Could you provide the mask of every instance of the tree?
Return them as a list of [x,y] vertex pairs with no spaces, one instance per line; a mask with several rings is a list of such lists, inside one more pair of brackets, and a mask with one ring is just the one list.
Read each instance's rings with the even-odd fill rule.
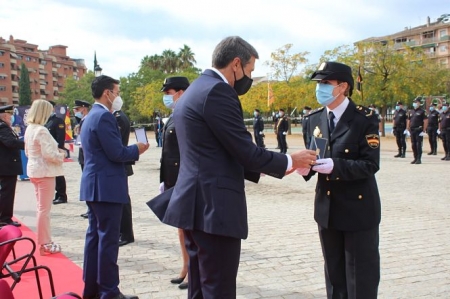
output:
[[181,47],[180,50],[178,54],[180,61],[179,65],[182,70],[188,69],[194,66],[196,62],[195,57],[195,55],[187,45],[184,45],[182,49]]
[[294,75],[301,64],[305,64],[309,61],[305,57],[310,53],[306,51],[293,54],[288,53],[294,44],[287,44],[282,47],[271,53],[271,60],[264,63],[273,70],[273,77],[278,80],[280,79],[288,83],[289,83],[292,76]]
[[19,82],[19,105],[31,105],[31,91],[29,73],[27,68],[23,62],[21,66]]
[[74,105],[74,100],[83,100],[88,102],[93,103],[93,100],[91,88],[91,84],[95,77],[94,72],[88,71],[81,79],[77,80],[73,79],[72,77],[68,77],[65,81],[65,85],[64,89],[60,94],[60,98],[59,103],[68,105],[70,107]]

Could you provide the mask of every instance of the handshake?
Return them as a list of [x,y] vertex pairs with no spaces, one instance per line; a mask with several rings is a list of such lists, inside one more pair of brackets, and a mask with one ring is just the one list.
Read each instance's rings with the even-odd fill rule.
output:
[[289,174],[295,171],[299,174],[304,176],[308,175],[311,170],[324,174],[330,174],[334,167],[334,161],[330,158],[317,159],[316,151],[311,150],[302,150],[291,154],[292,162],[292,168],[286,172]]

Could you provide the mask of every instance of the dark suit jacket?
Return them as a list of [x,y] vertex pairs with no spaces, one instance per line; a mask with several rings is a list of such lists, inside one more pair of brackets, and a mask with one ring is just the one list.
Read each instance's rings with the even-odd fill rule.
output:
[[[345,231],[367,230],[376,226],[380,223],[381,213],[381,207],[379,194],[375,177],[375,173],[379,170],[380,152],[378,130],[378,120],[374,112],[364,107],[357,106],[351,101],[335,128],[330,139],[329,134],[327,114],[326,109],[320,109],[310,114],[309,121],[309,134],[313,136],[317,135],[319,130],[323,138],[329,138],[329,146],[325,156],[333,158],[334,166],[332,173],[328,175],[318,173],[318,179],[316,189],[314,218],[320,226]],[[316,172],[312,172],[304,179],[308,180]]]
[[[115,117],[119,127],[119,129],[121,136],[122,141],[122,145],[127,146],[129,141],[130,130],[131,126],[129,119],[126,115],[121,109],[120,111],[116,111],[113,113]],[[130,161],[125,163],[125,169],[127,173],[127,176],[130,176],[134,174],[132,166],[134,163],[134,161]]]
[[58,144],[58,148],[63,149],[65,149],[64,142],[65,144],[65,136],[66,132],[65,128],[65,124],[64,120],[58,117],[54,114],[52,114],[45,125],[49,131],[50,133],[57,142]]
[[94,104],[90,112],[84,121],[81,131],[81,142],[83,147],[85,162],[80,185],[80,200],[85,201],[93,201],[129,204],[127,176],[124,166],[124,162],[135,161],[139,160],[139,153],[137,145],[123,146],[118,124],[114,116],[105,108],[98,104]]
[[265,131],[264,130],[264,122],[261,116],[258,116],[254,118],[253,125],[254,134],[256,135],[258,134],[259,136],[259,132]]
[[21,155],[20,150],[24,150],[24,142],[18,138],[17,134],[13,130],[8,124],[0,120],[0,176],[12,176],[21,175],[23,172],[22,168]]
[[174,113],[174,118],[181,158],[181,163],[177,182],[175,186],[163,220],[164,223],[187,230],[198,230],[211,234],[240,238],[246,238],[248,234],[246,199],[244,189],[244,177],[257,181],[261,172],[279,178],[284,176],[287,166],[287,159],[285,155],[268,151],[253,144],[251,135],[247,130],[243,120],[242,108],[237,94],[231,86],[222,80],[220,76],[211,70],[206,70],[197,80],[193,82],[178,101]]
[[162,152],[161,158],[160,177],[160,182],[164,182],[166,188],[170,188],[174,186],[177,180],[180,164],[180,156],[175,126],[173,119],[173,117],[170,117],[164,127],[163,135]]

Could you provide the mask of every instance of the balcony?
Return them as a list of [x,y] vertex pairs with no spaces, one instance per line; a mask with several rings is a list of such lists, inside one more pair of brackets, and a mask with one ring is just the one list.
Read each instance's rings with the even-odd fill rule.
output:
[[15,64],[16,62],[17,64],[17,60],[12,58],[11,57],[10,62]]
[[58,91],[60,89],[57,87],[53,87],[53,91]]
[[14,98],[19,98],[19,93],[17,92],[13,92],[12,95]]
[[11,81],[11,85],[14,86],[19,86],[18,82],[16,81]]
[[40,63],[39,68],[40,70],[44,70],[45,68],[45,66],[41,64]]
[[449,41],[450,39],[450,35],[448,35],[440,37],[439,41]]
[[41,79],[45,79],[45,75],[39,75],[40,80]]
[[16,70],[11,70],[11,74],[16,75],[18,74]]

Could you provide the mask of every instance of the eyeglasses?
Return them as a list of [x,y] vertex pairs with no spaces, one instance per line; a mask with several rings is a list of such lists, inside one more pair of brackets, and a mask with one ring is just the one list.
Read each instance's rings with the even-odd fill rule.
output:
[[120,90],[116,95],[113,90],[109,90],[115,97],[120,96]]

